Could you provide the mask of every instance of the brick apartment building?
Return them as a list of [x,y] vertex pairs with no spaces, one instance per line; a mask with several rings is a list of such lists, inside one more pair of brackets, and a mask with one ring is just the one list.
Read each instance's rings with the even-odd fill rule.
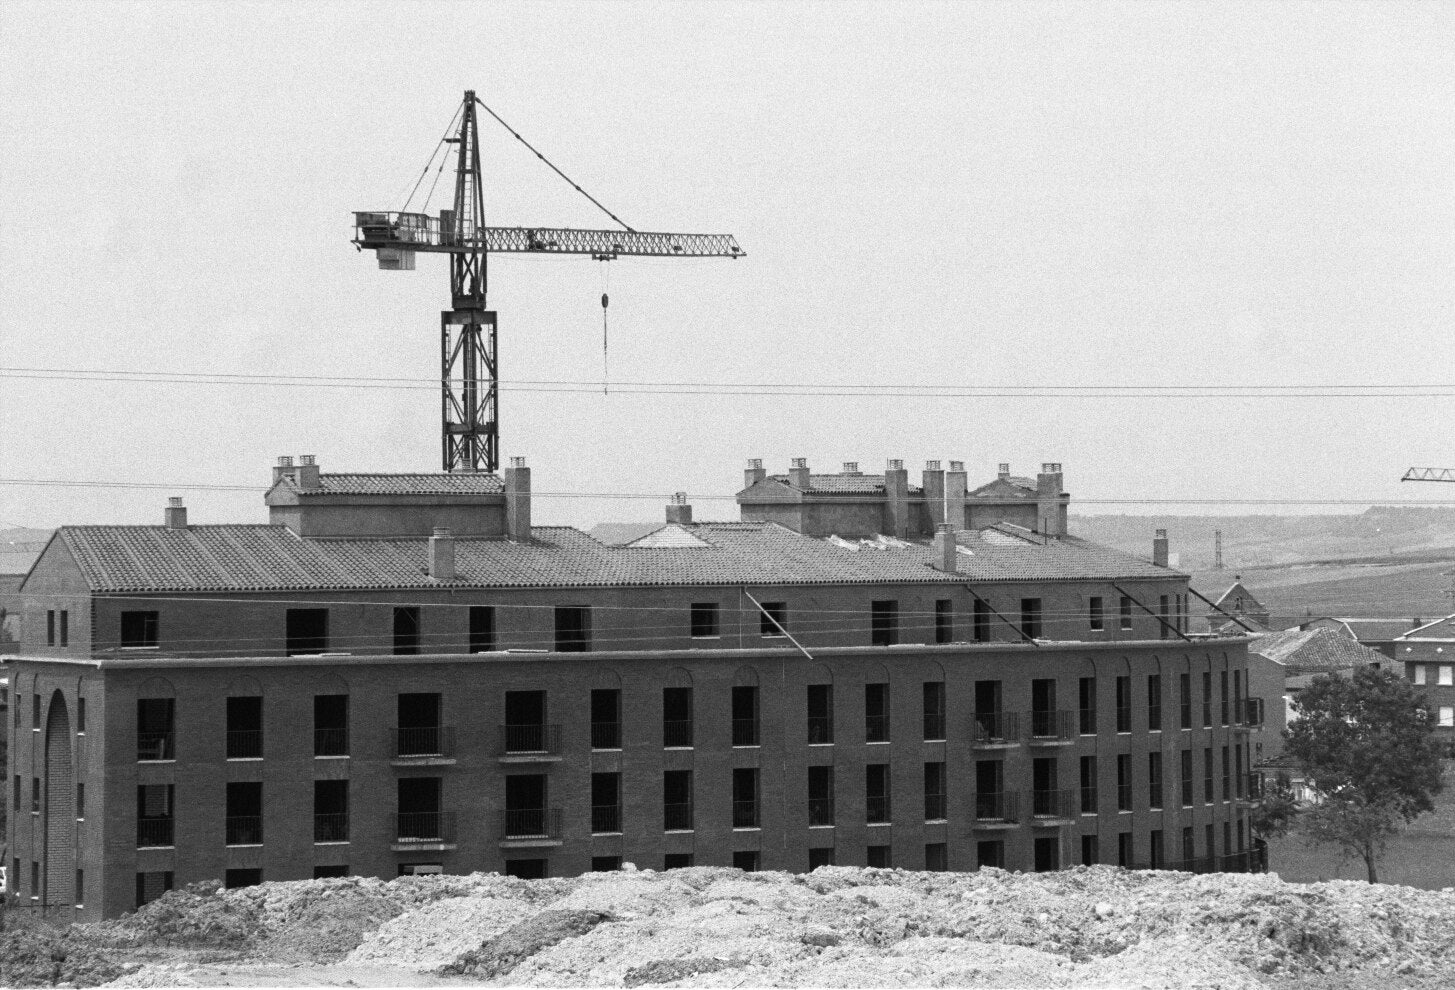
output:
[[22,584],[22,649],[12,668],[9,846],[12,893],[21,903],[86,919],[118,915],[178,884],[218,877],[233,885],[328,875],[503,871],[525,876],[569,875],[631,862],[654,868],[708,864],[801,871],[826,863],[966,871],[984,865],[1038,871],[1083,862],[1241,870],[1251,866],[1247,734],[1261,707],[1247,696],[1245,639],[1187,640],[1187,576],[1167,568],[1165,539],[1149,561],[1068,536],[1060,465],[968,490],[962,463],[930,464],[915,487],[894,460],[883,474],[812,474],[801,461],[780,477],[750,462],[737,522],[695,522],[684,498],[672,502],[663,527],[624,546],[607,546],[574,529],[531,525],[530,472],[519,459],[502,475],[324,475],[309,457],[275,467],[267,525],[192,525],[176,499],[159,526],[68,526],[58,530]]
[[1394,654],[1397,666],[1408,680],[1422,691],[1437,719],[1437,725],[1447,737],[1455,735],[1455,614],[1413,628],[1393,639]]

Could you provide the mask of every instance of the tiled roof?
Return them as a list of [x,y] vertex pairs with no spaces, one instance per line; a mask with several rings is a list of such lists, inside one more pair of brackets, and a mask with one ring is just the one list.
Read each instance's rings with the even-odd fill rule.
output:
[[1316,672],[1340,670],[1375,663],[1385,663],[1389,659],[1378,651],[1365,646],[1333,628],[1318,627],[1306,630],[1289,630],[1258,636],[1249,643],[1248,650],[1284,665],[1288,671]]
[[1037,498],[1038,492],[1036,482],[1032,479],[1012,476],[1007,478],[998,478],[969,492],[967,498],[985,500],[1029,500]]
[[1408,630],[1397,638],[1400,640],[1435,639],[1447,639],[1455,636],[1455,614],[1423,624],[1415,629]]
[[504,488],[502,479],[494,474],[480,473],[441,473],[437,474],[320,474],[318,488],[301,488],[287,475],[282,483],[299,496],[334,495],[387,495],[400,494],[423,495],[476,494],[501,494]]
[[[829,494],[883,494],[885,487],[884,475],[859,474],[855,475],[831,474],[814,475],[810,474],[810,487],[802,491]],[[788,475],[771,475],[770,479],[793,488]],[[910,484],[907,491],[912,495],[922,494],[922,487]]]
[[1017,527],[998,526],[993,534],[960,532],[959,574],[946,574],[931,567],[936,555],[927,541],[905,543],[903,547],[846,546],[800,534],[773,523],[696,523],[673,528],[707,546],[607,546],[572,528],[537,527],[529,544],[499,539],[457,539],[455,559],[457,580],[441,583],[428,578],[426,539],[301,539],[282,526],[256,525],[197,526],[176,530],[159,527],[91,526],[65,527],[59,532],[93,591],[217,591],[432,587],[447,584],[469,587],[565,587],[627,585],[950,583],[1031,580],[1039,581],[1170,577],[1178,573],[1122,552],[1072,537],[1044,541]]

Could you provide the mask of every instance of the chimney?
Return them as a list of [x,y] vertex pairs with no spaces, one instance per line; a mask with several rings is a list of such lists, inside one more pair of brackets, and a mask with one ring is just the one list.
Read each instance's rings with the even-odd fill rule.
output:
[[951,460],[945,476],[945,492],[948,515],[945,521],[953,530],[958,531],[967,529],[965,500],[968,489],[966,472],[964,462]]
[[841,474],[847,476],[859,476],[863,473],[860,472],[858,462],[843,462],[843,466]]
[[747,463],[747,467],[744,474],[744,487],[750,487],[766,478],[766,470],[763,468],[762,459],[750,459]]
[[1065,535],[1066,529],[1065,507],[1061,498],[1063,482],[1062,468],[1060,463],[1043,463],[1037,479],[1037,530],[1044,535],[1055,537]]
[[1166,529],[1157,529],[1154,535],[1152,561],[1156,566],[1167,567],[1169,558],[1169,543]]
[[898,459],[889,459],[887,463],[884,479],[885,495],[885,528],[888,535],[900,538],[907,536],[908,524],[908,472],[903,466],[903,461]]
[[299,455],[299,465],[295,479],[300,488],[307,490],[320,488],[319,468],[316,463],[315,456],[310,454]]
[[504,473],[506,532],[510,539],[519,542],[531,541],[531,491],[530,470],[526,465],[524,457],[511,457],[509,466]]
[[685,492],[678,492],[673,495],[672,500],[666,507],[666,522],[670,524],[688,525],[692,523],[692,507],[687,501],[687,496]]
[[455,538],[451,529],[436,527],[428,541],[428,573],[431,578],[441,581],[455,580]]
[[939,570],[946,573],[958,573],[958,552],[954,532],[948,524],[941,524],[937,528],[933,541],[933,545],[935,560],[934,566]]
[[940,525],[946,522],[945,507],[946,479],[945,473],[941,468],[941,462],[937,460],[926,461],[922,477],[922,488],[931,532],[937,530]]
[[277,482],[286,476],[294,475],[293,462],[292,456],[278,456],[276,464],[273,469],[273,482]]
[[998,480],[1008,480],[1010,477],[1010,464],[1007,462],[1000,462],[998,469]]
[[793,458],[788,474],[789,484],[802,490],[806,490],[811,487],[810,472],[806,462],[806,458]]
[[170,497],[164,515],[165,528],[170,529],[188,529],[187,511],[183,504],[183,499],[179,497]]

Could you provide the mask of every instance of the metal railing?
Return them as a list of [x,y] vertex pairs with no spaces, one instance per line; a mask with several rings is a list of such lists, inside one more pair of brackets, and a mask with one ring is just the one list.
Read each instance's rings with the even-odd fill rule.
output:
[[689,748],[693,746],[693,719],[680,719],[678,720],[663,720],[663,748]]
[[1078,714],[1078,730],[1080,735],[1096,735],[1096,717],[1097,713],[1095,708],[1081,708],[1077,710]]
[[923,719],[923,736],[926,741],[937,741],[946,739],[946,719],[943,713],[925,712]]
[[263,733],[260,728],[250,730],[229,730],[226,734],[226,759],[242,759],[261,758],[263,754]]
[[174,741],[175,732],[169,730],[155,732],[137,731],[137,758],[139,762],[151,761],[170,760],[175,758]]
[[593,805],[591,811],[591,832],[596,833],[621,833],[621,808],[619,804],[611,804],[609,805]]
[[972,745],[991,745],[1019,742],[1019,724],[1018,713],[994,712],[976,713],[972,725]]
[[759,746],[759,720],[755,718],[733,718],[732,723],[732,746]]
[[415,812],[401,812],[396,815],[396,842],[425,842],[446,843],[453,842],[455,837],[455,812],[417,811]]
[[866,742],[873,743],[890,742],[890,717],[886,715],[878,715],[876,716],[866,716]]
[[171,816],[164,818],[138,818],[137,823],[137,847],[169,847],[174,845],[174,820]]
[[257,845],[263,842],[263,821],[261,815],[248,815],[246,816],[226,816],[225,821],[226,844],[230,846],[243,845]]
[[349,817],[346,813],[327,813],[314,815],[314,842],[345,842],[349,840]]
[[555,754],[559,752],[560,725],[532,724],[507,725],[500,726],[501,754]]
[[1254,728],[1262,726],[1264,722],[1264,704],[1263,699],[1255,698],[1246,698],[1237,702],[1236,709],[1236,724],[1249,728]]
[[1012,822],[1020,819],[1018,793],[1016,792],[977,792],[975,796],[975,817],[977,821],[988,822]]
[[807,740],[809,744],[829,744],[833,742],[833,721],[831,716],[809,716],[807,722]]
[[664,811],[663,826],[665,831],[680,831],[693,829],[693,804],[689,802],[672,802],[664,804]]
[[399,727],[391,730],[391,751],[396,758],[413,757],[450,757],[454,755],[455,744],[454,726],[423,726],[421,727]]
[[1080,812],[1084,814],[1094,814],[1098,812],[1098,792],[1097,788],[1094,784],[1093,786],[1079,788],[1080,796]]
[[754,828],[759,827],[759,806],[757,800],[734,800],[732,810],[732,820],[734,828]]
[[808,802],[809,820],[809,826],[829,826],[834,825],[834,798],[809,798]]
[[604,750],[613,750],[622,748],[621,722],[617,721],[608,722],[591,722],[591,744],[593,749]]
[[1028,739],[1031,743],[1070,740],[1075,734],[1071,711],[1045,710],[1034,710],[1027,714],[1030,730]]
[[314,732],[314,746],[315,756],[343,756],[348,755],[348,728],[317,728]]
[[1249,772],[1247,775],[1246,788],[1247,800],[1255,802],[1262,799],[1264,795],[1264,779],[1261,773],[1255,772]]
[[937,821],[947,819],[947,796],[942,793],[925,793],[925,821]]
[[527,809],[506,809],[501,812],[501,821],[502,837],[508,839],[532,838],[543,839],[552,839],[559,838],[561,834],[561,813],[559,809],[549,808],[531,808]]
[[1033,789],[1031,793],[1031,809],[1033,817],[1046,818],[1071,818],[1077,814],[1077,795],[1072,789]]
[[879,824],[891,822],[891,807],[889,795],[881,795],[879,796],[868,796],[866,800],[866,822]]

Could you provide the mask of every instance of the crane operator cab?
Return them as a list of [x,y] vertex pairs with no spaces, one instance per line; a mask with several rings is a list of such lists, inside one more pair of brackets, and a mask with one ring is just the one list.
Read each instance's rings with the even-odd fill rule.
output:
[[453,230],[453,211],[446,210],[437,218],[421,213],[393,212],[356,212],[356,237],[354,242],[360,250],[368,249],[376,251],[379,268],[385,270],[415,270],[415,246],[430,248],[440,246],[442,229]]

